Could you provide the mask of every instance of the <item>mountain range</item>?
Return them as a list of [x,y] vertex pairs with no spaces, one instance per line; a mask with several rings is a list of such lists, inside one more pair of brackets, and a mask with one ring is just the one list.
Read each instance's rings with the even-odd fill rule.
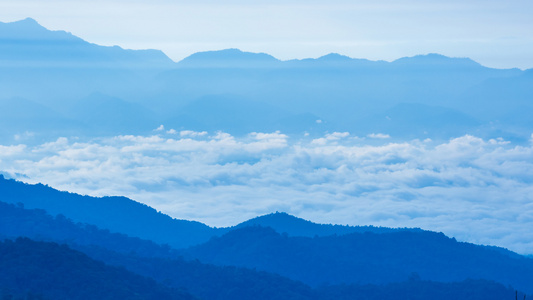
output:
[[[65,31],[50,31],[29,17],[18,22],[0,23],[0,146],[18,143],[43,143],[62,137],[89,139],[121,135],[152,135],[156,128],[213,132],[222,131],[238,136],[260,132],[316,137],[338,131],[361,137],[377,135],[399,140],[430,138],[436,140],[471,134],[484,138],[502,138],[519,144],[529,142],[533,131],[533,70],[487,68],[468,58],[452,58],[435,53],[402,58],[391,62],[356,59],[334,53],[317,58],[282,61],[266,53],[252,53],[231,49],[195,53],[176,63],[159,50],[130,50],[93,44]],[[94,197],[60,191],[42,184],[26,184],[0,175],[0,299],[326,299],[511,299],[533,294],[533,258],[523,256],[503,248],[462,242],[441,233],[417,228],[396,228],[319,224],[280,212],[259,216],[233,226],[217,228],[196,221],[175,219],[149,206],[124,197]]]
[[[512,296],[513,288],[532,294],[533,260],[502,248],[459,242],[440,233],[408,228],[355,227],[314,223],[279,212],[255,218],[232,227],[224,228],[213,228],[200,223],[173,219],[133,200],[113,197],[96,198],[57,191],[42,185],[30,185],[1,177],[0,182],[0,238],[17,242],[4,246],[28,247],[36,251],[56,251],[57,247],[46,243],[66,244],[60,251],[79,251],[94,261],[102,262],[111,267],[121,267],[134,274],[146,277],[157,282],[147,292],[177,289],[203,299],[347,299],[354,297],[365,299],[377,299],[390,291],[399,294],[389,299],[420,299],[427,297],[446,299],[451,295],[462,300],[465,293],[479,293],[473,299],[499,299]],[[4,286],[5,293],[20,294],[27,290],[47,296],[53,293],[29,282],[26,290],[8,292],[9,280],[5,278],[0,281],[0,292]],[[13,263],[24,266],[24,257],[12,261],[10,255],[0,257],[0,261],[14,269]],[[136,227],[146,227],[140,232]],[[32,239],[19,241],[20,237]],[[33,258],[38,254],[27,254]]]
[[[0,24],[0,111],[14,111],[2,119],[1,142],[13,142],[13,136],[27,131],[34,133],[35,140],[61,136],[101,136],[121,134],[147,134],[160,125],[177,130],[224,131],[237,135],[253,132],[273,132],[279,130],[284,133],[322,135],[326,132],[345,131],[361,136],[373,133],[389,134],[394,138],[424,138],[443,139],[468,134],[484,137],[500,137],[519,142],[528,141],[532,128],[533,70],[487,68],[467,58],[450,58],[436,53],[402,58],[391,62],[356,59],[333,53],[319,58],[282,61],[264,53],[249,53],[234,49],[196,53],[176,63],[159,50],[129,50],[92,44],[64,31],[49,31],[30,18],[20,21]],[[32,118],[36,111],[40,111],[39,118]]]

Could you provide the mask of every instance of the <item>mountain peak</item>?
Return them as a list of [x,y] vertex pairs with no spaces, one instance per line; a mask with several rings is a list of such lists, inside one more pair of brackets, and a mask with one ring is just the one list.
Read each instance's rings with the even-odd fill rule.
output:
[[273,66],[280,61],[268,54],[264,53],[245,52],[235,48],[228,49],[200,52],[195,53],[187,57],[178,63],[180,67],[184,67],[203,68],[207,67],[212,68],[250,68],[259,67],[261,68]]
[[21,27],[31,28],[31,27],[35,28],[39,27],[40,28],[44,28],[43,26],[38,23],[35,19],[29,17],[21,20],[10,22],[0,22],[0,24],[8,25],[12,26]]
[[410,57],[406,57],[400,58],[392,62],[393,64],[402,65],[419,65],[427,67],[436,66],[450,66],[473,67],[481,67],[481,65],[474,61],[469,58],[463,58],[449,57],[441,54],[433,53],[429,53],[424,55],[418,55]]
[[47,40],[57,40],[82,41],[81,39],[76,37],[70,33],[63,31],[51,31],[41,25],[33,18],[28,18],[14,22],[4,23],[0,22],[0,39],[13,40],[28,40],[32,41]]
[[342,55],[338,53],[329,53],[329,54],[322,56],[316,59],[319,60],[338,61],[349,61],[353,59],[345,55]]
[[30,17],[28,17],[22,20],[13,22],[14,23],[18,23],[16,22],[20,23],[31,24],[41,26],[36,20]]

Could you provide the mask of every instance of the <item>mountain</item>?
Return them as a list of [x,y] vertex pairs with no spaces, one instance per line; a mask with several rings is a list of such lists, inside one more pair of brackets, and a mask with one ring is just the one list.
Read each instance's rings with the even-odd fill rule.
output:
[[77,222],[92,224],[104,229],[122,233],[135,237],[151,240],[160,244],[168,244],[175,248],[181,248],[204,242],[213,236],[217,234],[217,230],[201,223],[190,221],[173,219],[167,215],[163,214],[148,206],[123,197],[105,197],[101,198],[85,196],[58,191],[42,184],[31,185],[7,179],[0,175],[0,192],[2,201],[10,204],[22,203],[24,207],[44,209],[53,216],[63,215]]
[[293,237],[280,234],[269,228],[257,226],[236,229],[220,237],[214,238],[206,243],[182,251],[186,257],[198,259],[203,262],[219,265],[232,265],[271,272],[314,286],[344,284],[382,284],[405,281],[413,273],[418,274],[422,279],[443,282],[462,281],[468,279],[484,279],[491,280],[523,290],[529,293],[533,292],[531,284],[533,277],[533,260],[514,254],[507,254],[491,248],[459,242],[440,233],[424,231],[420,232],[402,231],[376,234],[371,232],[349,234],[338,236]]
[[392,228],[368,226],[350,226],[327,224],[318,224],[281,212],[277,212],[270,214],[257,217],[241,223],[231,228],[233,229],[237,229],[256,226],[273,228],[278,234],[286,234],[289,236],[312,237],[319,236],[342,235],[353,233],[363,233],[367,232],[378,233],[387,233],[401,231],[423,232],[421,229],[405,228]]
[[[33,185],[6,178],[0,174],[0,193],[2,197],[0,201],[8,204],[19,205],[28,209],[41,209],[55,217],[62,216],[75,222],[91,224],[101,228],[156,242],[160,244],[167,244],[175,248],[184,248],[206,242],[212,237],[221,235],[235,229],[259,225],[272,228],[281,233],[286,233],[292,236],[309,236],[307,237],[347,234],[357,232],[367,232],[382,233],[400,231],[420,231],[420,229],[397,229],[367,226],[349,226],[317,224],[283,213],[270,214],[252,219],[232,227],[224,228],[213,228],[198,222],[174,219],[148,206],[124,197],[93,197],[58,191],[48,186],[37,184]],[[4,221],[8,220],[9,210],[5,208],[6,215]],[[20,230],[25,227],[18,225],[14,227]],[[66,224],[58,226],[68,228]]]
[[[32,240],[65,244],[71,248],[84,253],[93,259],[104,262],[109,265],[125,268],[137,274],[151,278],[162,284],[178,289],[185,289],[203,299],[307,299],[311,293],[311,288],[301,283],[273,274],[240,268],[230,267],[221,267],[202,264],[196,261],[186,261],[167,245],[161,246],[149,241],[103,230],[91,224],[74,223],[62,215],[53,217],[40,209],[29,209],[16,205],[0,202],[0,238],[15,239],[19,237],[31,238]],[[22,270],[25,265],[25,261],[18,261]],[[0,296],[3,287],[0,281]]]
[[[466,280],[461,282],[447,283],[418,280],[415,273],[409,281],[384,285],[352,285],[330,286],[322,287],[318,289],[318,299],[327,300],[350,300],[354,299],[367,300],[392,300],[407,299],[416,300],[439,299],[445,300],[452,299],[509,299],[527,297],[522,293],[517,293],[511,287],[507,287],[490,281],[480,280]],[[527,298],[531,297],[528,294]]]
[[[172,249],[157,245],[151,242],[99,229],[94,225],[75,223],[60,215],[54,218],[42,210],[30,209],[0,202],[0,238],[29,237],[34,240],[66,244],[69,248],[82,252],[87,255],[99,265],[103,262],[108,265],[121,267],[142,276],[148,277],[168,287],[186,291],[202,299],[322,299],[396,299],[400,298],[425,299],[461,299],[470,294],[471,299],[505,299],[514,293],[513,289],[494,282],[483,280],[469,280],[461,282],[447,283],[420,280],[418,273],[409,274],[409,280],[385,285],[330,285],[313,289],[302,283],[274,274],[248,269],[229,266],[218,266],[203,264],[198,261],[185,261]],[[46,287],[34,284],[30,281],[35,275],[28,271],[28,266],[37,255],[32,255],[31,259],[10,259],[16,255],[20,255],[20,247],[10,247],[4,252],[8,267],[0,270],[0,297],[6,297],[15,294],[37,297],[52,294]],[[57,255],[41,248],[50,244],[34,242],[20,238],[14,243],[22,243],[31,247],[33,252],[43,253],[54,266],[63,265],[77,267],[77,260],[73,263],[70,255]],[[86,261],[83,266],[75,270],[84,272],[82,276],[70,270],[63,272],[73,276],[69,280],[84,280],[91,283],[84,288],[103,289],[106,285],[99,280],[83,279],[96,272],[89,270]],[[66,294],[75,299],[74,292],[67,284],[63,289],[55,290],[55,298],[61,299]],[[26,280],[20,280],[14,285],[8,280],[14,280],[13,275],[9,270],[15,268],[23,272]],[[117,281],[124,277],[115,275],[112,283],[121,286]],[[55,272],[49,280],[61,280]],[[41,274],[45,274],[51,270],[45,266]],[[112,290],[108,297],[117,297]],[[99,275],[98,279],[105,279],[105,275]],[[269,218],[274,215],[270,215],[256,219]],[[66,246],[62,246],[61,250],[66,252]],[[6,240],[7,245],[14,242]]]
[[33,240],[66,244],[73,248],[90,247],[96,247],[119,253],[128,254],[133,253],[140,257],[157,257],[164,258],[177,257],[177,253],[167,245],[160,245],[148,240],[144,240],[134,237],[130,237],[124,234],[111,232],[108,230],[99,229],[97,226],[90,224],[75,223],[63,215],[52,216],[42,209],[25,209],[21,203],[17,205],[0,202],[0,236],[7,238],[27,237]]
[[0,290],[3,299],[11,299],[11,297],[26,297],[25,299],[146,299],[196,299],[189,294],[164,287],[153,280],[135,274],[120,268],[108,266],[66,246],[53,243],[36,242],[28,239],[20,238],[14,241],[7,240],[0,243]]
[[[156,102],[158,107],[174,106],[180,108],[203,97],[222,95],[227,99],[246,99],[247,104],[266,103],[279,109],[299,114],[308,113],[316,116],[330,125],[322,131],[349,131],[357,135],[364,135],[382,130],[399,138],[447,138],[466,133],[488,136],[508,132],[510,136],[515,137],[516,128],[527,140],[529,128],[525,123],[518,127],[508,127],[508,121],[501,122],[498,133],[484,125],[503,115],[494,107],[503,106],[517,108],[524,104],[523,99],[532,89],[525,85],[506,99],[490,93],[469,97],[477,87],[483,86],[482,90],[490,90],[488,85],[498,86],[506,82],[519,83],[524,72],[517,69],[493,69],[482,66],[468,58],[451,58],[436,54],[420,55],[390,62],[355,59],[337,54],[331,54],[315,59],[280,61],[270,57],[231,49],[214,52],[198,53],[177,64],[178,68],[163,72],[156,77],[161,84],[161,97]],[[392,123],[384,118],[392,112],[398,114]],[[196,119],[208,118],[208,114],[197,112]],[[251,113],[245,115],[253,119],[260,118],[261,114]],[[220,114],[225,115],[232,110],[220,109]],[[482,110],[474,111],[480,105],[484,105]],[[481,96],[484,103],[477,103]],[[200,130],[209,130],[207,125]],[[249,125],[245,122],[239,122],[244,126]],[[228,108],[233,107],[228,100]]]
[[442,138],[453,136],[462,136],[469,133],[476,134],[480,131],[479,126],[483,123],[470,115],[457,110],[440,106],[435,106],[417,103],[400,103],[390,108],[362,119],[364,120],[362,127],[369,131],[382,132],[386,132],[392,136],[401,136],[412,139],[425,137]]
[[25,67],[34,68],[38,67],[65,68],[105,68],[110,69],[115,68],[144,69],[167,68],[172,67],[174,63],[162,52],[158,50],[126,50],[116,46],[108,47],[91,44],[72,34],[64,31],[50,31],[40,25],[34,19],[28,18],[20,21],[9,23],[0,23],[0,65],[4,67]]
[[[230,49],[194,53],[176,64],[159,50],[126,50],[117,46],[107,47],[89,43],[65,31],[49,31],[32,19],[0,24],[0,88],[4,99],[27,99],[60,114],[52,124],[57,124],[56,136],[114,135],[120,132],[143,134],[153,129],[153,123],[170,128],[205,131],[224,130],[235,135],[261,131],[279,131],[290,134],[308,133],[318,137],[327,132],[339,131],[361,136],[379,132],[391,135],[393,139],[427,138],[445,140],[467,133],[485,138],[502,137],[515,142],[528,142],[533,125],[531,121],[533,84],[531,72],[514,69],[494,69],[483,66],[467,58],[453,58],[433,53],[402,58],[392,62],[357,59],[334,53],[317,58],[281,61],[266,53],[253,53]],[[29,122],[31,128],[44,128],[35,132],[35,136],[45,136],[46,119]],[[142,121],[134,124],[119,122],[124,116]],[[14,129],[5,129],[4,138],[20,133]],[[72,122],[82,123],[82,130],[70,130]],[[71,111],[64,108],[82,107]]]
[[3,97],[20,97],[29,99],[54,108],[60,108],[71,100],[97,92],[126,97],[137,94],[141,86],[155,73],[174,67],[174,62],[159,50],[128,50],[115,46],[111,47],[101,46],[87,42],[65,31],[51,31],[38,24],[35,20],[29,18],[18,22],[6,23],[0,23],[0,87],[3,92]]
[[[0,99],[0,140],[7,142],[21,142],[20,139],[26,135],[30,135],[31,139],[43,143],[55,138],[64,134],[74,135],[81,131],[84,127],[81,122],[65,117],[60,113],[42,104],[26,99],[17,97]],[[35,136],[37,132],[39,136]]]
[[256,53],[244,52],[238,49],[224,49],[226,50],[199,52],[191,55],[185,58],[177,64],[177,68],[230,68],[234,69],[245,68],[271,68],[276,66],[281,62],[272,56],[265,53]]
[[92,93],[92,94],[73,103],[68,109],[65,114],[76,120],[85,124],[84,132],[86,136],[119,135],[149,133],[153,128],[157,128],[160,124],[155,115],[150,109],[143,105],[126,101],[116,97],[112,97],[101,93]]
[[173,115],[162,123],[171,128],[201,131],[215,132],[220,130],[238,135],[245,135],[251,132],[271,132],[280,131],[287,134],[300,133],[320,133],[328,128],[325,125],[320,126],[315,122],[321,118],[312,114],[296,114],[265,102],[254,101],[233,95],[211,95],[198,98],[183,106],[176,110]]

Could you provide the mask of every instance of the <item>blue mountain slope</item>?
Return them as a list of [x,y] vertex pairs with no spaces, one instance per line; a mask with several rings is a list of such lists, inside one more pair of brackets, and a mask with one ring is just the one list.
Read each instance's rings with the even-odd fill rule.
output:
[[82,123],[66,117],[62,114],[46,106],[27,99],[16,97],[11,98],[0,99],[0,136],[3,141],[14,142],[16,136],[30,135],[34,139],[43,142],[62,134],[69,134],[73,135],[79,132],[83,127]]
[[123,96],[137,94],[141,86],[155,73],[174,67],[175,63],[159,50],[126,50],[117,46],[107,47],[89,43],[69,33],[62,31],[50,31],[40,25],[33,19],[26,19],[21,21],[9,23],[0,23],[0,85],[4,97],[19,96],[52,106],[60,107],[67,101],[73,98],[84,97],[94,92],[110,93],[114,95],[119,94]]
[[271,132],[280,131],[284,133],[322,132],[328,128],[325,126],[317,126],[316,120],[321,118],[312,114],[296,114],[267,103],[245,99],[241,97],[233,95],[210,95],[196,99],[185,105],[175,110],[172,117],[162,122],[172,128],[189,129],[200,131],[207,131],[214,132],[218,130],[235,134],[242,135],[252,132]]
[[401,231],[408,231],[421,232],[421,229],[411,228],[392,228],[368,226],[350,226],[327,224],[318,224],[281,212],[277,212],[271,214],[260,216],[241,223],[231,228],[232,229],[237,229],[255,226],[269,227],[281,234],[285,233],[290,236],[313,237],[318,236],[343,235],[353,233],[362,233],[366,232],[379,233],[385,233]]
[[50,31],[38,24],[35,20],[29,18],[18,22],[6,23],[0,22],[0,66],[9,67],[27,67],[78,68],[82,67],[89,68],[128,68],[132,69],[139,68],[167,68],[172,66],[173,62],[162,52],[158,50],[125,50],[117,46],[107,47],[89,43],[65,31]]
[[[4,238],[15,239],[19,237],[27,237],[33,240],[66,244],[71,248],[84,253],[92,258],[107,264],[124,268],[143,276],[149,277],[166,286],[187,290],[202,299],[295,299],[315,299],[310,296],[312,292],[310,288],[302,283],[293,281],[278,275],[232,267],[220,267],[202,264],[196,261],[184,261],[175,251],[167,246],[161,246],[149,241],[99,229],[95,225],[75,223],[61,215],[54,217],[47,214],[44,210],[34,209],[26,209],[20,206],[0,202],[0,241]],[[68,257],[64,262],[58,257],[55,265],[69,263]],[[2,295],[2,278],[3,270],[0,270],[0,298]],[[25,269],[26,265],[25,261],[18,261],[19,269]],[[33,243],[39,246],[43,243]],[[34,274],[27,274],[28,277]]]
[[458,242],[445,236],[441,233],[404,231],[377,234],[369,232],[363,233],[355,233],[339,236],[311,237],[296,237],[284,236],[269,228],[256,226],[237,229],[204,244],[187,249],[184,253],[205,263],[221,265],[233,265],[272,272],[315,286],[327,284],[337,284],[364,283],[381,284],[407,280],[411,274],[416,273],[423,279],[443,282],[460,281],[470,278],[491,280],[523,290],[529,293],[533,292],[533,260],[519,256],[506,254],[488,247]]
[[55,299],[59,300],[112,299],[152,299],[156,300],[169,299],[196,299],[187,293],[166,287],[152,280],[117,267],[108,266],[66,246],[53,243],[36,242],[25,238],[20,238],[14,241],[0,241],[0,296],[4,299]]
[[[448,283],[420,280],[418,272],[409,274],[410,280],[383,285],[333,285],[312,289],[304,284],[273,274],[229,266],[216,266],[203,264],[198,261],[185,261],[167,246],[162,247],[151,242],[99,229],[94,225],[74,223],[61,215],[53,217],[42,210],[26,209],[21,206],[0,202],[0,239],[23,236],[42,241],[65,243],[73,249],[83,252],[93,259],[124,268],[168,286],[186,290],[202,299],[328,299],[428,299],[459,299],[466,294],[472,295],[471,299],[501,299],[513,294],[513,289],[487,280],[468,280],[460,282]],[[77,266],[79,260],[71,261],[71,255],[66,252],[59,256],[47,251],[41,252],[42,244],[24,240],[23,244],[32,246],[32,258],[13,261],[17,253],[12,253],[13,247],[0,260],[0,296],[16,293],[29,290],[35,293],[46,294],[50,292],[47,287],[31,285],[28,280],[33,280],[50,271],[46,264],[37,265],[44,268],[38,275],[28,271],[32,259],[42,254],[48,258],[40,259],[52,262],[55,267],[74,266],[85,274],[93,272],[85,262],[83,266]],[[269,223],[282,228],[297,229],[295,234],[332,233],[320,229],[351,229],[355,228],[319,225],[281,213],[277,213],[253,219],[239,226],[261,223]],[[349,235],[317,239],[328,243],[299,248],[297,255],[305,258],[330,245],[346,239]],[[381,232],[393,246],[396,240],[389,233],[408,233],[404,230],[394,230],[385,228],[361,227],[357,230]],[[239,253],[248,251],[250,239],[240,240],[242,229],[236,229],[222,239],[232,236],[238,238],[235,243],[248,245],[232,250]],[[24,271],[24,280],[18,279],[16,288],[12,283],[8,289],[1,285],[18,276],[12,272],[6,274],[6,267]],[[267,229],[263,234],[257,235],[259,227],[246,227],[256,238],[260,236],[272,241],[271,237],[280,236]],[[365,276],[371,276],[365,264],[376,267],[371,260],[352,272]],[[347,257],[341,258],[342,250],[330,258],[348,259],[360,250],[356,243],[350,245],[352,252]],[[306,261],[306,268],[320,268],[324,259]],[[83,286],[101,289],[106,283],[83,279],[91,281]],[[84,276],[66,268],[73,280],[81,280]],[[420,238],[428,243],[435,242],[432,233],[426,232],[427,236]],[[509,251],[492,247],[488,249],[508,256]],[[283,250],[280,257],[290,254],[294,249],[289,247]],[[277,242],[266,246],[267,251],[277,248]],[[328,280],[335,279],[327,272],[321,275]],[[270,257],[267,262],[276,264],[278,257]],[[115,273],[117,285],[124,278]],[[58,295],[75,292],[66,288]],[[404,256],[401,251],[387,260],[394,261],[394,256]],[[18,252],[28,253],[28,249],[18,248]],[[63,251],[70,251],[66,246],[62,246]],[[520,260],[521,256],[514,254],[514,258]],[[408,244],[417,239],[407,239]],[[258,259],[263,256],[257,250]],[[425,233],[417,230],[410,233]],[[392,267],[388,272],[397,272]],[[401,270],[400,275],[404,274],[406,270]],[[58,280],[51,275],[51,280]],[[224,250],[219,254],[226,255]]]
[[173,219],[167,215],[163,214],[148,206],[123,197],[105,197],[101,198],[85,196],[58,191],[42,184],[30,185],[12,180],[8,180],[1,176],[0,181],[0,200],[7,203],[23,203],[25,207],[43,209],[54,216],[61,214],[77,222],[93,224],[101,228],[126,234],[130,236],[151,240],[157,243],[170,245],[175,248],[180,248],[204,242],[216,234],[217,230],[198,222]]
[[473,130],[483,124],[471,116],[454,109],[438,106],[427,105],[418,103],[400,103],[379,113],[363,117],[364,123],[361,127],[362,132],[366,131],[385,132],[393,136],[402,136],[410,138],[421,138],[425,137],[438,138],[444,138],[452,136],[462,136],[466,134],[479,134],[479,130]]
[[[533,90],[529,71],[487,68],[467,58],[451,58],[436,54],[419,55],[390,62],[355,59],[334,53],[315,59],[281,61],[265,53],[249,53],[234,49],[195,53],[178,63],[173,62],[161,52],[153,50],[141,51],[125,50],[119,47],[104,47],[89,43],[65,31],[49,31],[30,18],[19,22],[0,23],[0,87],[4,98],[19,97],[28,99],[58,110],[93,93],[99,93],[139,104],[155,112],[156,123],[163,124],[167,121],[181,128],[200,126],[207,128],[206,121],[213,120],[212,125],[239,135],[243,131],[259,131],[277,127],[288,132],[300,132],[309,126],[291,120],[310,120],[304,116],[315,116],[329,124],[327,128],[316,126],[317,135],[327,131],[347,131],[361,136],[384,130],[396,138],[449,138],[466,133],[487,137],[510,137],[519,141],[528,141],[532,128],[528,112],[512,117],[516,112],[531,111]],[[201,103],[204,98],[224,96],[215,114],[193,108],[194,104]],[[290,116],[271,119],[263,110],[265,104],[280,112],[290,112]],[[392,123],[379,119],[391,112],[399,113]],[[450,126],[453,120],[455,128],[434,129],[433,127]],[[427,123],[432,116],[437,116],[439,122]],[[64,115],[68,119],[75,119],[70,115]],[[413,104],[407,108],[404,103]]]
[[140,257],[153,257],[168,258],[177,256],[175,252],[167,245],[162,246],[150,241],[128,236],[124,234],[117,233],[113,233],[108,230],[99,229],[96,225],[89,224],[75,223],[63,215],[52,216],[42,209],[29,209],[25,208],[21,205],[10,204],[0,201],[0,236],[7,238],[27,237],[34,240],[61,243],[65,243],[73,247],[95,247],[126,254],[133,253]]
[[270,55],[263,53],[256,53],[244,52],[238,49],[224,49],[226,50],[215,51],[199,52],[191,55],[180,61],[177,65],[178,68],[272,68],[279,65],[280,61]]
[[[499,70],[484,67],[467,58],[451,58],[436,54],[421,55],[397,60],[393,62],[371,61],[351,58],[337,54],[332,54],[316,59],[281,61],[273,59],[259,59],[260,54],[246,53],[235,50],[224,50],[217,52],[198,53],[182,62],[188,68],[180,68],[162,73],[158,77],[165,95],[175,95],[167,99],[180,99],[184,104],[207,95],[223,94],[246,98],[251,102],[266,103],[287,111],[313,114],[325,120],[334,120],[331,130],[346,130],[363,135],[385,129],[404,128],[393,133],[397,137],[412,137],[412,133],[435,132],[433,127],[454,125],[439,132],[446,138],[467,132],[473,134],[478,133],[481,125],[477,120],[490,123],[490,113],[500,113],[494,108],[504,105],[514,108],[522,104],[521,100],[528,92],[522,88],[513,93],[511,99],[504,101],[500,98],[487,97],[483,107],[488,112],[472,113],[478,97],[473,99],[467,96],[473,87],[492,81],[498,86],[507,81],[518,82],[523,71],[516,69]],[[370,117],[384,115],[389,110],[403,113],[396,118],[397,122],[387,128],[387,122],[380,122]],[[404,103],[417,104],[406,110],[405,104],[402,110],[394,108]],[[435,116],[442,116],[435,119],[433,124],[423,123]],[[164,107],[166,100],[161,99],[160,106]],[[225,64],[219,62],[230,55]],[[427,117],[420,107],[426,107]],[[523,128],[525,136],[529,129]],[[445,120],[449,115],[453,120]],[[490,136],[491,132],[481,132]]]
[[82,122],[87,126],[86,133],[88,135],[131,134],[148,133],[159,125],[156,115],[149,109],[141,104],[128,102],[118,98],[109,96],[99,93],[94,93],[73,103],[70,108],[65,113],[77,121]]

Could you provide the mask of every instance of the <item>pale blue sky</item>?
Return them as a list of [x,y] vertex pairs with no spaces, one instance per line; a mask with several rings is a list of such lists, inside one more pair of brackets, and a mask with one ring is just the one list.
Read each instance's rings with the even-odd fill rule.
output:
[[7,22],[32,17],[47,28],[68,31],[91,42],[106,45],[118,45],[131,49],[152,48],[161,49],[174,60],[179,60],[195,52],[228,48],[239,48],[246,51],[269,53],[280,59],[316,57],[332,52],[336,52],[358,58],[393,60],[401,57],[434,52],[456,57],[469,57],[487,66],[533,68],[533,1],[527,0],[492,1],[423,1],[419,0],[399,1],[350,1],[342,0],[320,1],[287,0],[259,1],[215,1],[211,0],[189,1],[154,0],[150,1],[99,0],[87,1],[70,0],[66,1],[0,0],[0,21]]

